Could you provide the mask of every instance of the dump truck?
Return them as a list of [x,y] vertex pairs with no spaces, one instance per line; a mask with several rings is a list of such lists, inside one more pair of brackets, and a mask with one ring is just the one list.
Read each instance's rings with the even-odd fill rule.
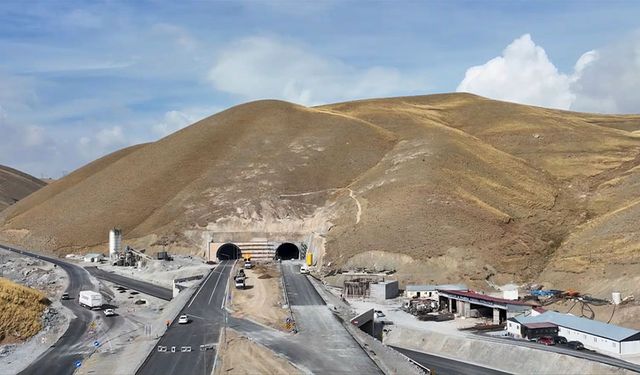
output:
[[98,309],[102,308],[103,303],[103,299],[100,293],[88,290],[80,291],[78,300],[80,305],[87,308],[92,309]]

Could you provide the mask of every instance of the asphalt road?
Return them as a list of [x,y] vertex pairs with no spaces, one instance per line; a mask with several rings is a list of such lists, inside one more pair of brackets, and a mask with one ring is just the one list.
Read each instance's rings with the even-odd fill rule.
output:
[[433,374],[442,375],[473,375],[496,374],[509,374],[504,372],[499,371],[479,366],[442,357],[392,346],[391,347],[420,364],[430,369]]
[[172,300],[173,294],[171,289],[166,288],[150,283],[130,278],[113,273],[98,269],[97,267],[86,267],[85,269],[92,275],[97,278],[111,282],[142,293],[168,301]]
[[[138,371],[137,375],[166,375],[177,374],[194,375],[199,374],[210,375],[213,368],[217,346],[221,328],[225,325],[226,311],[223,307],[229,277],[234,261],[223,261],[213,270],[209,273],[199,288],[181,311],[180,315],[187,314],[191,321],[187,324],[178,324],[177,319],[173,322]],[[213,349],[200,351],[200,345],[211,344]],[[167,352],[159,352],[157,347],[167,347]],[[182,347],[191,347],[191,352],[182,352]]]
[[300,274],[299,270],[301,265],[299,262],[287,261],[281,262],[285,287],[289,301],[289,306],[327,305],[321,297],[310,283],[306,275]]
[[380,370],[367,354],[352,337],[329,309],[325,302],[305,275],[299,273],[301,263],[294,261],[282,261],[281,266],[288,300],[295,319],[298,332],[291,340],[297,347],[280,343],[273,346],[281,353],[290,358],[296,363],[302,365],[314,374],[382,374]]
[[[76,368],[73,363],[80,361],[93,350],[90,338],[85,335],[91,322],[104,318],[99,312],[92,311],[82,307],[78,304],[76,299],[81,290],[96,290],[95,286],[91,282],[89,273],[82,267],[57,259],[6,246],[0,244],[0,248],[49,262],[61,267],[69,276],[69,284],[66,291],[73,299],[61,301],[63,305],[73,311],[76,317],[71,320],[67,330],[56,343],[20,373],[21,375],[42,374],[46,368],[46,375],[61,375],[72,374]],[[116,319],[107,319],[107,326],[115,324]]]
[[480,334],[477,336],[484,340],[531,348],[537,350],[541,350],[553,352],[602,363],[612,366],[621,368],[640,373],[640,365],[626,361],[587,350],[582,350],[578,351],[563,345],[546,346],[538,343],[524,340],[518,340],[510,338],[494,337],[487,335]]

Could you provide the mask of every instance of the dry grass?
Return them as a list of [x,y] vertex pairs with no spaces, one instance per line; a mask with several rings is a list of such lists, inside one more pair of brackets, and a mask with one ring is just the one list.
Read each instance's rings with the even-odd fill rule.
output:
[[46,298],[44,294],[38,291],[15,283],[7,279],[0,278],[0,342],[9,342],[26,340],[41,330],[41,318],[43,311],[49,302]]
[[215,375],[229,374],[242,375],[258,374],[281,375],[287,375],[302,374],[299,370],[286,360],[267,348],[248,339],[242,336],[232,329],[225,329],[226,334],[222,338],[223,340],[218,349],[218,353],[220,360],[219,366],[216,366]]
[[[637,267],[640,237],[632,233],[640,211],[634,203],[640,183],[640,116],[610,116],[574,113],[495,101],[468,94],[436,95],[360,101],[307,108],[279,101],[259,101],[238,106],[208,118],[156,142],[125,149],[98,160],[32,194],[0,214],[0,236],[19,245],[62,252],[101,245],[104,252],[110,227],[121,226],[128,243],[155,251],[150,245],[169,238],[178,249],[198,249],[203,241],[192,234],[215,228],[221,232],[268,232],[279,224],[279,233],[326,233],[324,264],[340,267],[361,254],[385,252],[399,255],[401,278],[418,282],[438,282],[446,278],[484,288],[487,276],[497,283],[516,282],[539,278],[540,274],[559,285],[582,279],[597,261],[606,272],[584,282],[583,287],[612,284],[625,260]],[[578,274],[573,281],[563,271]],[[446,266],[435,270],[428,268],[439,263]],[[595,235],[607,241],[592,241]]]
[[27,174],[5,166],[0,165],[0,211],[11,205],[47,184],[45,182]]
[[283,301],[282,300],[283,292],[281,288],[281,276],[276,264],[257,264],[254,268],[245,270],[247,276],[246,283],[247,289],[239,289],[231,288],[231,308],[239,315],[250,318],[255,321],[281,330],[285,330],[285,319],[291,316],[288,314],[289,310],[282,308]]

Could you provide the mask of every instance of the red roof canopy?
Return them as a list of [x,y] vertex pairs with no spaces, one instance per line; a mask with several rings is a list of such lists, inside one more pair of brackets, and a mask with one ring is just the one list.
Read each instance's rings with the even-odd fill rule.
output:
[[509,300],[501,298],[494,297],[483,294],[478,293],[470,291],[446,290],[441,290],[441,291],[449,294],[471,298],[499,304],[524,305],[531,306],[528,304],[520,301],[514,300]]

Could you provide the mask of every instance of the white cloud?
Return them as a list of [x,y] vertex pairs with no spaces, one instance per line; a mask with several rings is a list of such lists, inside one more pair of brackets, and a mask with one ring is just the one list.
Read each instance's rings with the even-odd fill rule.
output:
[[361,69],[348,65],[342,61],[321,56],[294,42],[264,37],[251,37],[234,42],[220,53],[209,73],[208,78],[218,90],[240,96],[244,99],[276,98],[307,105],[370,97],[390,96],[396,94],[408,94],[414,92],[424,92],[426,85],[424,77],[406,76],[396,69],[381,67],[365,68]]
[[574,98],[570,91],[571,77],[561,74],[548,58],[544,50],[533,42],[529,34],[525,34],[506,47],[502,55],[495,58],[482,65],[472,67],[468,69],[463,80],[458,87],[457,91],[470,92],[496,99],[556,108],[568,109]]
[[166,136],[194,122],[193,118],[187,114],[183,112],[175,110],[165,112],[164,120],[152,126],[152,130],[157,134],[162,137]]
[[618,42],[597,51],[587,64],[580,69],[580,77],[572,85],[572,91],[577,95],[571,109],[583,111],[617,113],[640,113],[640,33],[636,33]]
[[92,135],[87,135],[76,138],[76,149],[82,160],[86,161],[90,161],[117,150],[135,143],[132,135],[126,133],[121,126],[113,126],[103,127]]
[[204,118],[212,115],[220,111],[220,108],[216,107],[195,107],[193,108],[188,108],[180,110],[172,110],[165,113],[163,120],[153,125],[152,130],[155,134],[161,137],[164,137],[173,133]]
[[576,62],[571,73],[567,74],[561,73],[549,59],[544,49],[533,42],[529,34],[525,34],[506,47],[502,54],[482,65],[472,67],[467,70],[464,78],[457,88],[457,91],[470,92],[496,99],[540,106],[581,111],[611,113],[640,113],[640,71],[640,34],[636,34],[632,37],[612,46],[586,52]]

